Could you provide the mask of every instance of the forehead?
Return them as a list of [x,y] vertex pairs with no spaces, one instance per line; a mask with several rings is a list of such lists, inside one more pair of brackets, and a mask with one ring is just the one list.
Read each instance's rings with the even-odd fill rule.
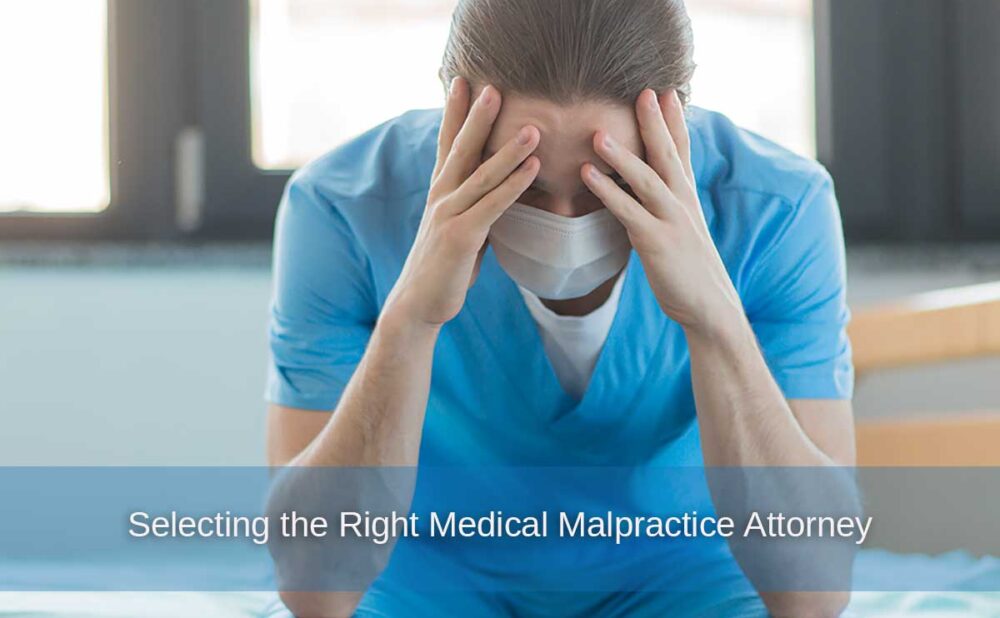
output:
[[487,145],[488,152],[496,152],[516,136],[518,131],[527,124],[539,128],[541,139],[537,153],[544,168],[563,167],[578,169],[583,163],[590,161],[606,170],[602,160],[592,150],[594,135],[598,130],[605,130],[637,155],[643,151],[634,110],[631,106],[599,102],[583,102],[563,105],[549,101],[505,94],[502,108]]

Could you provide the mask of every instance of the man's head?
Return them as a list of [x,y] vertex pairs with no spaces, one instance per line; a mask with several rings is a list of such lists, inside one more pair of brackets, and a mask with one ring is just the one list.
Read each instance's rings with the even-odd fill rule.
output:
[[611,172],[592,150],[594,132],[606,129],[634,153],[644,154],[634,112],[636,99],[647,88],[661,94],[676,90],[685,103],[694,69],[691,26],[683,0],[462,0],[456,10],[440,76],[446,84],[456,77],[467,78],[477,94],[488,83],[504,93],[504,105],[485,154],[495,152],[525,125],[537,126],[543,136],[536,154],[542,163],[537,183],[521,198],[524,203],[564,216],[582,216],[603,207],[587,190],[580,179],[580,167],[589,160],[605,172]]

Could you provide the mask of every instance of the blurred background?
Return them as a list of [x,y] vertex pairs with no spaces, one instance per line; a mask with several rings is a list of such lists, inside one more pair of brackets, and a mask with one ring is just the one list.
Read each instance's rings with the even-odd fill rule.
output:
[[[412,108],[439,107],[444,93],[436,75],[455,0],[0,0],[0,418],[0,465],[254,465],[263,463],[266,324],[270,287],[268,243],[279,194],[293,169],[374,125]],[[909,293],[1000,280],[1000,4],[993,0],[687,0],[695,28],[698,68],[692,103],[724,112],[741,124],[827,165],[836,179],[848,237],[852,305],[859,309]],[[976,359],[878,373],[858,382],[858,418],[892,418],[997,407],[997,360]]]

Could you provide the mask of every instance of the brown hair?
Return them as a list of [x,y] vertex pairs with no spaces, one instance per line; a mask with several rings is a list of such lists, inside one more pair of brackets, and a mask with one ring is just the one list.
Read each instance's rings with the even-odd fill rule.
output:
[[589,100],[632,104],[646,87],[661,94],[669,90],[677,90],[683,103],[687,104],[694,68],[691,24],[683,0],[461,0],[455,12],[440,74],[446,86],[454,77],[461,76],[476,84],[491,84],[503,91],[565,103]]

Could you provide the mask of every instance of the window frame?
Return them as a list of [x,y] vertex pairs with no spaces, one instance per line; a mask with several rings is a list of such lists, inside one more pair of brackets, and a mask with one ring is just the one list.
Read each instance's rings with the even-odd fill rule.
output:
[[189,16],[190,0],[159,2],[155,0],[108,0],[108,148],[111,197],[109,206],[98,213],[34,213],[16,212],[0,214],[0,240],[90,241],[111,240],[164,240],[174,236],[174,206],[173,158],[169,148],[178,130],[190,122],[185,75],[186,24]]
[[199,66],[204,68],[200,75],[198,100],[205,140],[205,209],[202,227],[195,233],[199,237],[222,240],[267,240],[272,236],[275,213],[285,186],[294,170],[262,170],[253,161],[252,72],[252,13],[249,0],[214,0],[197,4],[200,37]]
[[[990,137],[1000,134],[1000,116],[988,117],[988,109],[1000,109],[1000,82],[980,79],[983,74],[1000,74],[1000,38],[987,24],[1000,23],[1000,5],[993,0],[814,0],[817,153],[837,182],[846,234],[852,241],[907,242],[1000,239],[1000,177],[991,171],[1000,168],[1000,147]],[[253,162],[252,139],[251,5],[249,0],[109,0],[109,127],[111,205],[99,214],[0,213],[0,240],[151,241],[267,241],[271,237],[275,212],[292,170],[261,170]],[[177,215],[177,136],[194,127],[203,146],[198,227],[185,229]]]

